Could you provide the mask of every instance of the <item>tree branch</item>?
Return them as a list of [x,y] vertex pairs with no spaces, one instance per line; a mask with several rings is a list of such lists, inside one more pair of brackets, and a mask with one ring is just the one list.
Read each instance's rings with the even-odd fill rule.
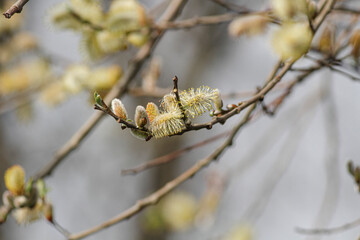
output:
[[259,12],[255,12],[233,13],[227,13],[219,15],[208,16],[196,17],[184,20],[174,22],[168,21],[170,22],[164,22],[157,25],[155,27],[159,29],[186,29],[204,25],[214,25],[228,22],[242,15],[262,15],[267,14],[267,11],[261,11]]
[[249,12],[249,11],[246,7],[240,6],[236,4],[224,1],[225,0],[210,0],[213,2],[226,9],[230,11],[236,12],[238,13]]
[[10,18],[16,13],[21,13],[22,10],[24,6],[29,0],[17,0],[7,11],[3,13],[4,16],[9,19]]
[[230,133],[231,132],[226,132],[217,135],[205,140],[192,145],[175,151],[160,157],[156,158],[145,163],[141,164],[136,167],[122,170],[121,173],[124,175],[134,175],[145,170],[155,167],[163,165],[172,161],[176,159],[185,153],[197,148],[201,147],[207,144],[212,142],[229,135]]
[[352,228],[360,226],[360,219],[357,219],[352,222],[347,223],[343,225],[331,228],[313,229],[309,229],[298,227],[294,230],[297,232],[301,234],[310,235],[327,235],[339,233],[343,232]]

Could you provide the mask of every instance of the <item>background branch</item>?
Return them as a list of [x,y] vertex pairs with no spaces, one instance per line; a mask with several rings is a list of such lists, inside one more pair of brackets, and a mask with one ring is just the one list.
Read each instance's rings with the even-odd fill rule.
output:
[[7,11],[2,14],[7,18],[11,18],[15,13],[21,13],[22,10],[24,6],[29,0],[17,0]]

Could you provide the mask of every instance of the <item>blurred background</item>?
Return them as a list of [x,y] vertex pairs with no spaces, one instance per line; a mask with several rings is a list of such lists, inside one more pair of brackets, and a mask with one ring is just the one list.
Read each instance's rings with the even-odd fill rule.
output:
[[[348,159],[360,164],[359,144],[360,140],[360,85],[340,75],[323,69],[299,85],[274,116],[261,115],[244,128],[236,138],[233,145],[216,161],[175,190],[196,205],[202,205],[201,199],[213,190],[218,202],[208,217],[180,230],[164,228],[155,220],[156,210],[144,211],[128,220],[115,225],[86,239],[221,239],[235,229],[252,233],[254,237],[245,239],[320,239],[320,237],[307,237],[296,232],[295,227],[309,228],[338,226],[359,218],[360,197],[346,168]],[[54,207],[54,216],[58,223],[71,232],[78,232],[100,223],[127,209],[139,199],[148,195],[212,152],[224,140],[220,139],[188,153],[168,164],[148,170],[133,176],[123,176],[120,170],[130,168],[181,148],[189,146],[231,129],[241,119],[241,115],[232,118],[223,125],[216,125],[210,130],[203,130],[169,138],[155,139],[146,142],[133,137],[128,130],[123,131],[113,119],[107,116],[73,153],[63,161],[46,181],[50,189],[48,196]],[[162,62],[158,86],[171,89],[173,75],[179,76],[179,88],[186,89],[204,85],[219,89],[223,95],[236,92],[253,91],[263,83],[277,59],[271,48],[270,39],[273,25],[262,36],[234,38],[229,36],[227,31],[228,23],[212,26],[202,26],[187,30],[168,30],[153,54]],[[8,111],[0,115],[0,176],[13,164],[21,164],[29,177],[52,159],[53,153],[63,145],[94,111],[89,99],[92,93],[84,91],[68,99],[56,107],[49,107],[37,98],[33,98],[31,109],[22,107],[14,111]],[[22,14],[25,18],[23,29],[35,35],[43,52],[60,60],[61,64],[55,65],[54,70],[60,73],[69,65],[85,61],[78,46],[82,44],[78,33],[67,31],[60,31],[52,27],[46,16],[49,9],[61,0],[48,0],[44,1],[31,1],[26,5]],[[9,217],[6,223],[0,227],[0,239],[8,240],[27,239],[65,239],[44,219],[24,227],[18,226],[13,218]],[[189,1],[179,18],[184,19],[196,16],[220,14],[227,11],[208,0]],[[130,116],[133,116],[135,107],[151,101],[159,103],[159,98],[139,97],[125,95],[122,99]],[[120,53],[101,64],[115,63],[126,69],[129,59],[137,51],[133,46],[126,51]],[[321,239],[358,239],[359,227],[336,235],[325,235]],[[232,1],[252,9],[266,9],[269,5],[267,0]],[[141,1],[146,9],[152,9],[162,1]],[[224,98],[224,104],[235,103],[246,98]],[[140,85],[143,74],[138,74],[132,85]],[[209,121],[210,117],[205,114],[198,122]],[[284,79],[290,79],[293,75],[289,73]],[[6,188],[1,180],[1,191]]]

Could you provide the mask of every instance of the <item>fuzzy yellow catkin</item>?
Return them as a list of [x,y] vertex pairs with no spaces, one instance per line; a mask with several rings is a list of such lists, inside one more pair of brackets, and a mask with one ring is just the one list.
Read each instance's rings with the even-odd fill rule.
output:
[[271,0],[271,4],[274,14],[278,17],[283,20],[290,20],[297,17],[305,17],[308,13],[308,5],[307,0]]
[[61,103],[66,100],[67,96],[67,91],[65,90],[63,82],[59,81],[57,81],[52,83],[42,90],[40,97],[40,98],[43,102],[49,106],[55,106]]
[[193,223],[197,208],[196,202],[193,196],[185,192],[175,192],[171,193],[160,203],[163,217],[166,224],[173,230],[177,231],[181,231],[185,230],[190,227]]
[[112,31],[116,31],[127,32],[136,31],[143,27],[145,27],[147,23],[147,19],[146,15],[145,10],[137,1],[133,0],[113,0],[110,6],[105,23],[107,28]]
[[220,99],[219,98],[219,91],[216,89],[212,89],[206,86],[204,86],[196,89],[190,89],[186,91],[182,91],[180,94],[180,101],[185,110],[185,114],[190,117],[194,118],[201,115],[207,111],[214,110],[214,105],[213,107],[214,102],[217,102],[217,106],[222,105],[218,102],[222,100]]
[[107,90],[113,87],[115,83],[119,80],[122,74],[122,68],[117,65],[112,65],[114,66],[103,67],[95,69],[94,70],[90,72],[90,76],[87,80],[83,82],[83,86],[93,91],[98,91]]
[[71,4],[68,2],[62,2],[52,7],[48,12],[48,19],[56,28],[65,29],[79,30],[82,28],[83,24],[76,19],[76,17],[71,14]]
[[287,23],[283,24],[279,30],[275,31],[272,40],[272,46],[276,53],[280,56],[282,60],[291,59],[297,59],[307,52],[310,47],[312,41],[313,35],[308,23],[303,23]]
[[253,230],[251,226],[247,224],[240,224],[232,229],[223,239],[224,240],[250,240],[254,239],[253,235]]
[[144,45],[149,39],[149,37],[147,33],[139,32],[131,32],[133,33],[129,33],[126,38],[128,42],[135,46],[136,47],[140,47]]
[[101,46],[101,43],[99,43],[99,39],[96,32],[91,30],[87,30],[82,32],[82,38],[80,44],[80,52],[85,59],[88,60],[94,60],[102,58],[105,54],[104,50]]
[[15,196],[23,194],[24,190],[25,178],[25,172],[23,168],[19,165],[14,165],[6,170],[4,177],[5,183],[6,188]]
[[104,18],[103,10],[102,9],[98,2],[99,1],[89,0],[70,0],[71,5],[70,6],[71,10],[75,12],[82,20],[87,21],[93,24],[100,24],[103,22]]
[[171,135],[181,132],[182,128],[184,127],[184,123],[182,119],[182,114],[180,110],[173,110],[175,111],[165,112],[160,114],[154,118],[149,127],[149,129],[155,138],[160,138]]
[[183,115],[180,109],[177,101],[175,95],[171,93],[164,96],[162,100],[161,106],[163,107],[164,111],[159,113],[157,108],[155,109],[156,104],[148,106],[148,110],[153,110],[154,112],[150,114],[151,118],[149,129],[155,138],[159,138],[175,134],[181,131],[184,125],[184,123],[182,119]]
[[127,49],[126,35],[122,32],[112,32],[107,30],[103,30],[103,31],[96,32],[96,39],[98,46],[100,50],[107,54],[109,53],[113,53],[120,50],[124,50]]
[[90,75],[90,70],[87,65],[79,64],[77,65],[73,65],[67,69],[65,73],[62,78],[63,84],[64,84],[64,88],[69,92],[75,94],[75,93],[79,93],[83,88],[83,83],[86,82]]
[[229,24],[228,31],[230,35],[234,37],[238,37],[244,34],[248,36],[252,36],[260,34],[264,32],[268,23],[268,18],[265,17],[260,15],[252,15],[248,16],[245,16],[239,17],[234,20]]

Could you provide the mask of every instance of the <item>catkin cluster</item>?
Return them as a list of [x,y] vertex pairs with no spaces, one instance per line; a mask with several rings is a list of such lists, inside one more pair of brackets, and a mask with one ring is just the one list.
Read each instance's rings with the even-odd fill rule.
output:
[[98,0],[69,0],[56,5],[49,13],[49,17],[50,21],[55,27],[63,29],[69,29],[81,33],[82,37],[82,41],[81,48],[86,57],[90,59],[98,59],[115,52],[127,49],[128,45],[141,46],[146,43],[149,37],[149,29],[150,21],[146,14],[145,9],[135,0],[112,0],[108,11],[104,11]]
[[[180,102],[177,100],[174,93],[167,94],[163,98],[160,105],[161,109],[153,102],[149,102],[146,107],[138,106],[136,109],[134,122],[139,129],[131,129],[132,133],[139,138],[145,139],[150,136],[154,136],[156,138],[161,138],[167,136],[176,134],[182,131],[185,125],[184,119],[189,118],[194,118],[201,115],[207,111],[221,111],[222,106],[222,102],[219,90],[217,89],[212,89],[206,86],[195,89],[190,89],[179,93]],[[111,108],[114,114],[124,121],[128,121],[126,109],[119,99],[114,99],[111,104]]]

